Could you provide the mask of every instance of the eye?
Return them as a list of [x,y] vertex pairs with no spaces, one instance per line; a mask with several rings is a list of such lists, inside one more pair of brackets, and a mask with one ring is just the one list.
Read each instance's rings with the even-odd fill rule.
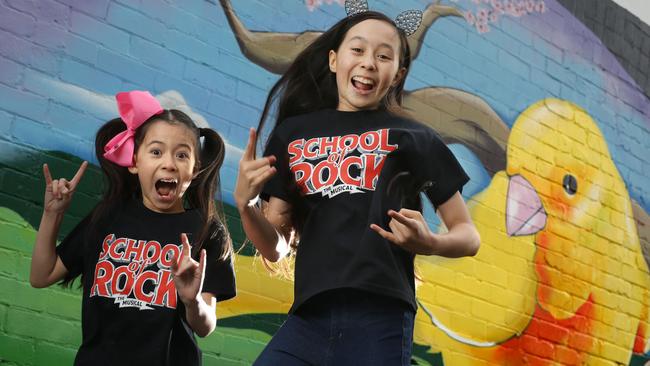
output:
[[379,57],[378,58],[382,60],[392,60],[392,57],[388,55],[382,54],[381,54],[377,56]]
[[180,152],[176,154],[179,159],[187,159],[189,158],[189,154],[186,152]]
[[574,195],[577,191],[577,180],[573,175],[569,174],[568,174],[563,177],[563,187],[566,193],[570,195]]
[[152,149],[150,152],[152,155],[157,156],[161,155],[161,151],[158,149]]
[[354,47],[350,49],[355,53],[362,53],[363,51],[362,49],[357,47]]

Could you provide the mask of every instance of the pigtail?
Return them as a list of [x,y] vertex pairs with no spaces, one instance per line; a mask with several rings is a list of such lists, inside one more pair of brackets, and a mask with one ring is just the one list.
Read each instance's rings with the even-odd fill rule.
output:
[[222,251],[219,258],[223,260],[233,253],[232,242],[226,224],[221,198],[220,179],[219,172],[225,157],[225,143],[217,132],[209,128],[198,128],[200,152],[196,170],[196,175],[186,194],[188,204],[198,210],[205,222],[195,246],[193,247],[194,255],[198,254],[205,241],[219,235],[223,240]]
[[119,133],[126,130],[126,126],[120,118],[116,118],[103,125],[97,132],[95,142],[95,151],[96,157],[104,174],[104,194],[100,202],[93,211],[91,223],[95,223],[116,205],[125,203],[135,195],[140,187],[136,175],[129,173],[128,168],[116,164],[108,160],[104,156],[104,146],[114,137]]
[[[102,170],[104,179],[103,196],[101,200],[93,209],[90,214],[90,221],[84,235],[90,235],[97,223],[116,207],[126,202],[136,194],[139,184],[136,176],[130,173],[127,168],[118,165],[104,158],[104,146],[116,135],[126,129],[126,126],[120,117],[109,121],[100,127],[96,134],[95,141],[95,154]],[[64,287],[70,287],[76,276],[71,276],[68,272],[60,284]]]

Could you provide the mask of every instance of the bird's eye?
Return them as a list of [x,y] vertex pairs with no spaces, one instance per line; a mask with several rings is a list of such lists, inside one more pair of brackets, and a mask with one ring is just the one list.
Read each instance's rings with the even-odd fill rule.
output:
[[573,175],[569,174],[568,174],[564,176],[563,181],[563,187],[566,193],[570,195],[574,195],[577,191],[577,180]]

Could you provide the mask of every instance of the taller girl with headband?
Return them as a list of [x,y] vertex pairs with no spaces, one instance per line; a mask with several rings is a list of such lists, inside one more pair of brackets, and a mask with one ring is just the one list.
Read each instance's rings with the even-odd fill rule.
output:
[[[296,242],[294,302],[288,318],[256,361],[255,365],[410,365],[415,307],[414,254],[454,257],[475,255],[480,239],[459,191],[469,178],[450,151],[432,130],[403,116],[401,104],[404,81],[410,67],[410,53],[405,32],[383,14],[367,10],[364,3],[346,2],[346,9],[357,12],[338,22],[303,51],[270,91],[258,129],[262,129],[272,102],[279,99],[277,122],[271,132],[263,158],[255,159],[256,132],[251,130],[247,148],[241,161],[235,196],[246,234],[264,258],[271,261],[282,259]],[[448,230],[444,235],[431,232],[421,214],[420,191],[428,196]],[[400,17],[410,33],[418,26],[417,12],[407,12]],[[258,193],[265,202],[261,210],[253,203]]]
[[173,109],[165,111],[149,92],[133,91],[116,95],[120,117],[107,122],[97,132],[95,144],[97,157],[106,178],[107,186],[102,200],[59,245],[55,244],[61,221],[87,165],[85,161],[71,180],[52,179],[48,166],[43,166],[46,185],[43,214],[33,252],[30,280],[34,287],[45,287],[62,280],[65,285],[81,274],[83,287],[82,310],[82,327],[83,339],[75,360],[76,365],[201,365],[201,356],[193,332],[202,337],[212,332],[216,324],[215,303],[235,296],[234,276],[231,257],[232,245],[220,211],[216,207],[214,198],[219,189],[219,169],[224,159],[224,142],[214,130],[197,127],[185,113]]

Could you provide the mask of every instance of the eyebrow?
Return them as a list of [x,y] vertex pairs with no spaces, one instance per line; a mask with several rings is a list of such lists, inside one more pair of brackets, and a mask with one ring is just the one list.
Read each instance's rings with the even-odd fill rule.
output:
[[[150,146],[154,144],[160,144],[165,145],[165,143],[161,141],[155,140],[153,140],[146,145],[149,146]],[[183,143],[182,143],[177,146],[178,147],[183,147],[189,150],[193,149],[192,148],[190,145]]]
[[[354,36],[349,39],[349,42],[355,40],[359,40],[366,43],[369,43],[369,41],[365,38],[361,36]],[[386,47],[393,51],[394,51],[394,49],[391,44],[386,43],[382,43],[378,46],[383,47],[381,46]]]

